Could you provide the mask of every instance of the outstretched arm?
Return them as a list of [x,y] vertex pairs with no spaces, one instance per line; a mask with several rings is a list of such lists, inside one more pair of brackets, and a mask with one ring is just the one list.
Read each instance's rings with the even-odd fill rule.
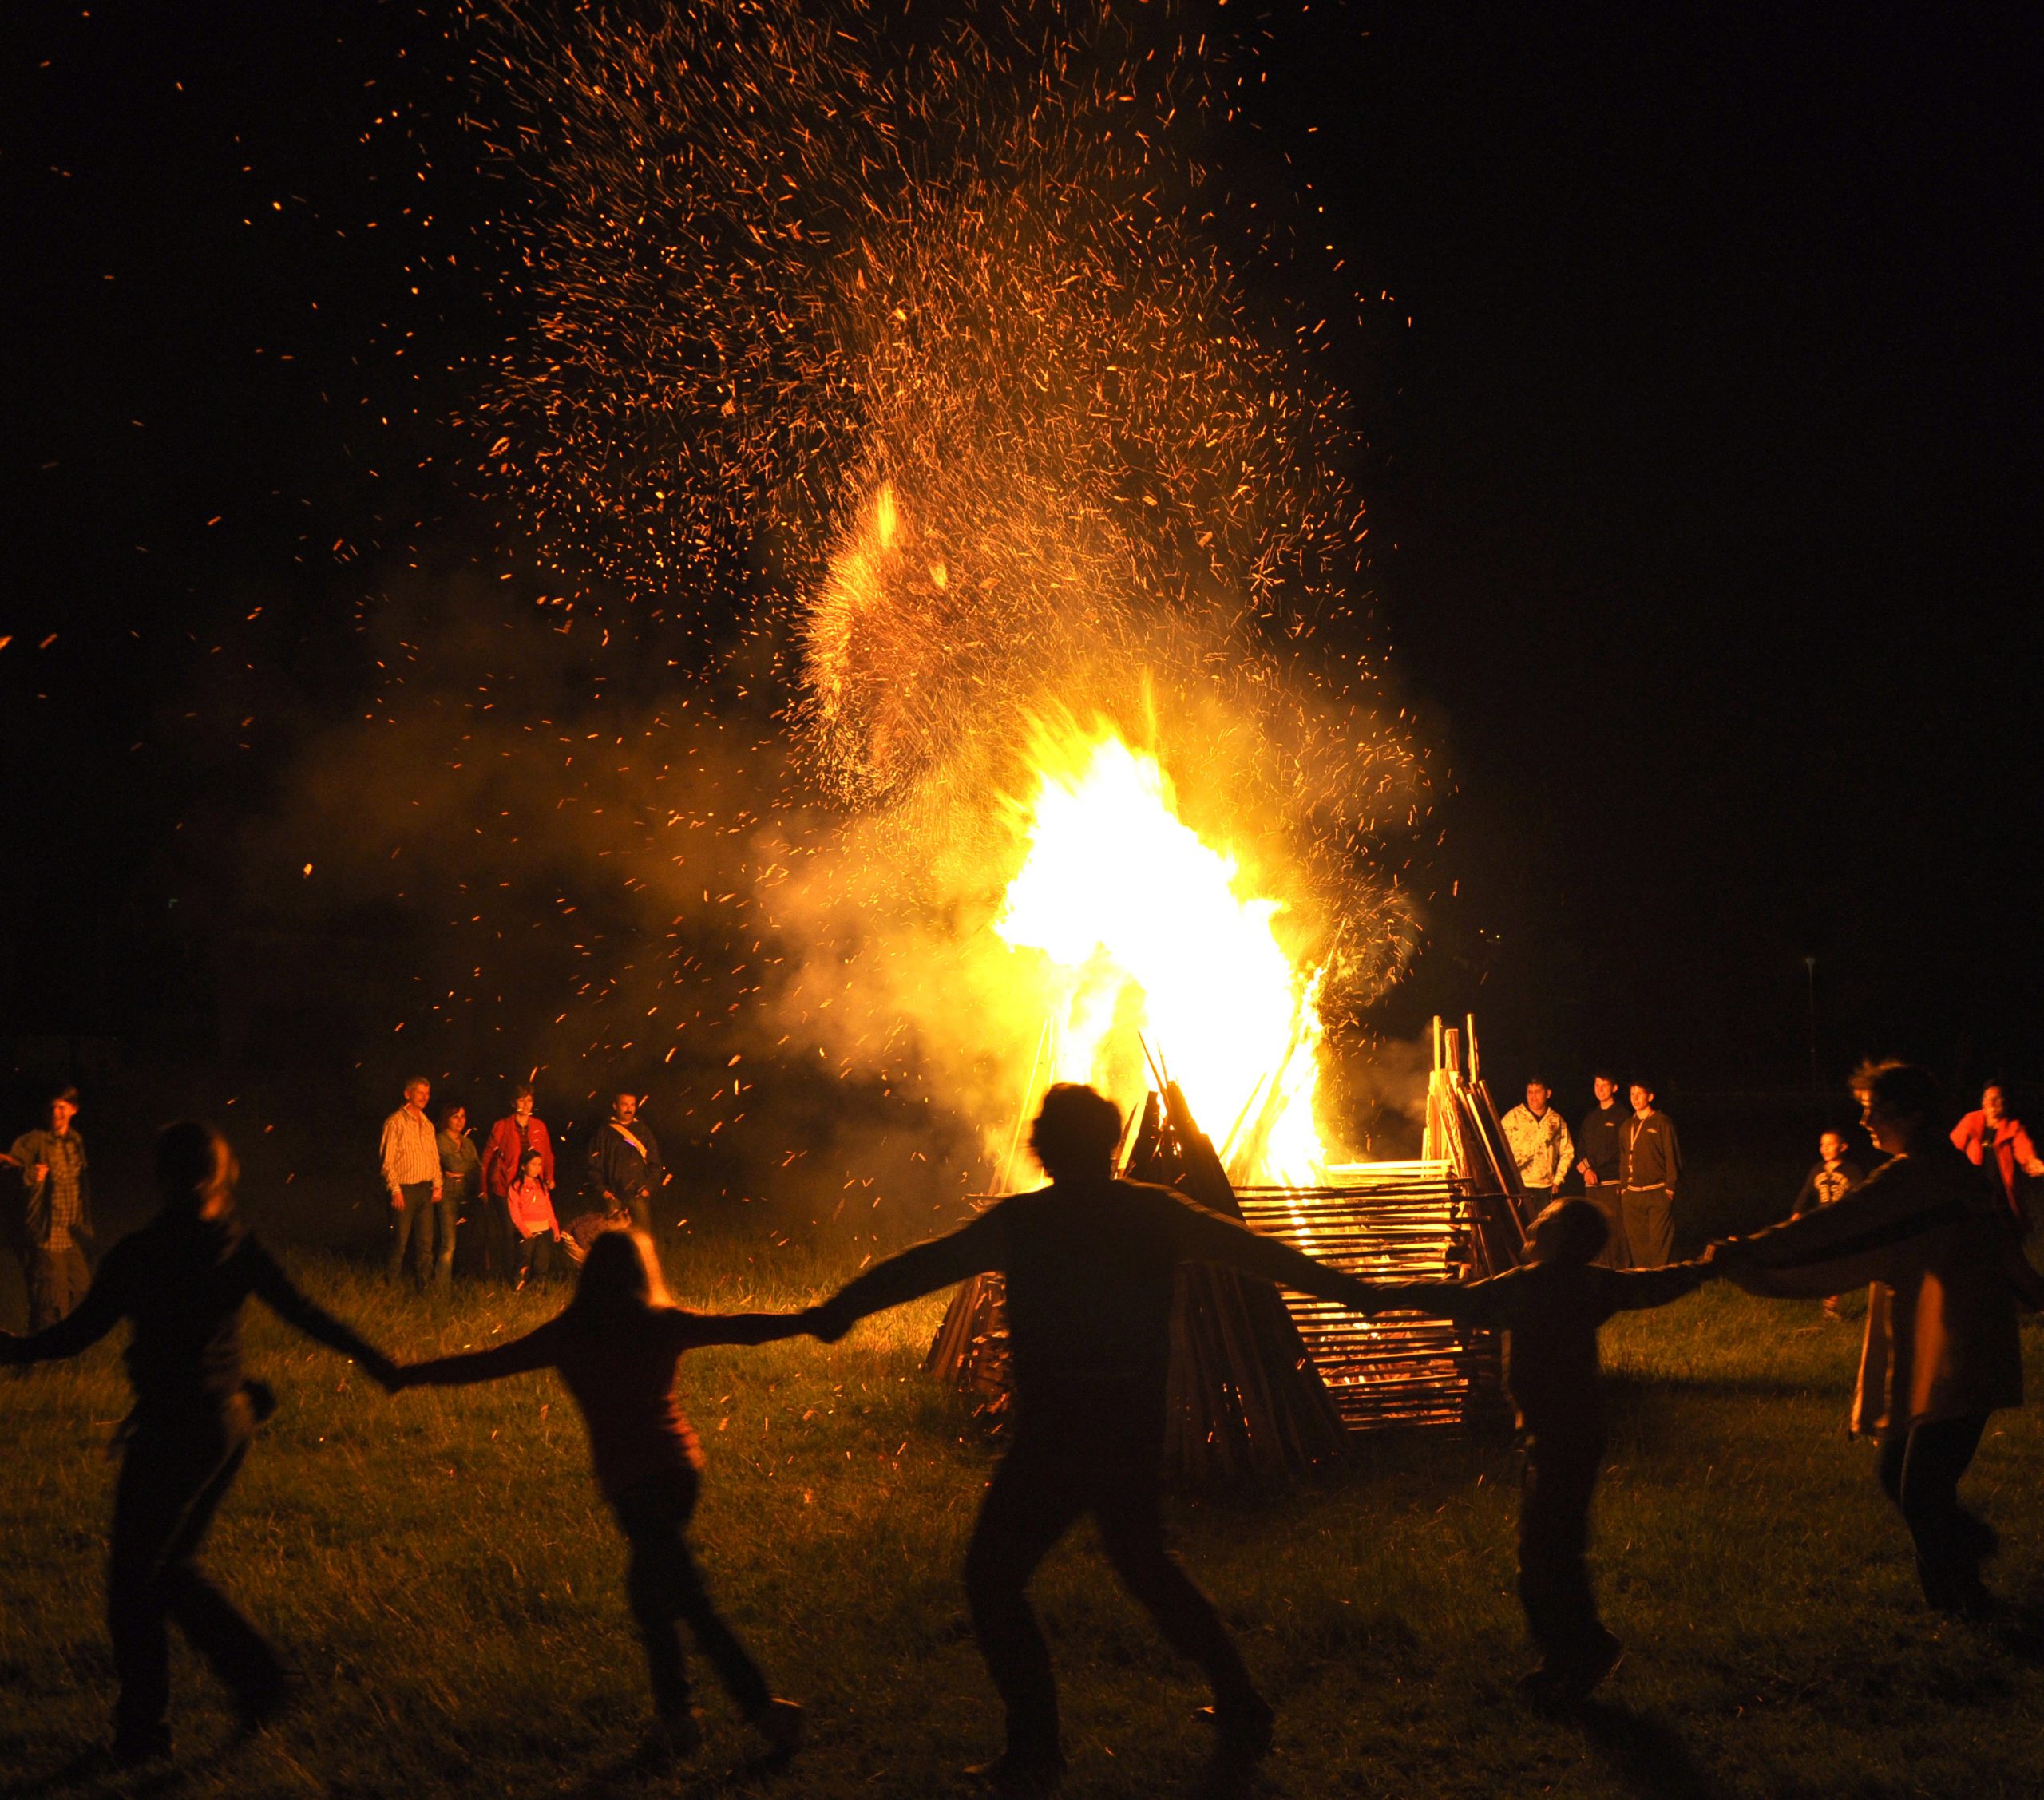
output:
[[555,1365],[558,1359],[558,1318],[509,1343],[486,1350],[448,1356],[399,1367],[395,1371],[398,1387],[469,1385],[484,1383]]
[[1509,1285],[1500,1286],[1501,1277],[1467,1284],[1438,1281],[1365,1283],[1369,1312],[1410,1311],[1469,1327],[1501,1327],[1508,1325]]
[[256,1261],[253,1290],[281,1319],[307,1337],[361,1363],[366,1372],[388,1391],[394,1391],[395,1366],[386,1355],[355,1332],[351,1327],[304,1295],[265,1248],[252,1243],[248,1248]]
[[1692,1292],[1719,1271],[1713,1268],[1714,1259],[1670,1264],[1652,1269],[1601,1271],[1614,1311],[1645,1310],[1666,1304]]
[[810,1328],[826,1341],[835,1341],[863,1317],[953,1285],[966,1278],[1000,1266],[1005,1237],[998,1206],[946,1236],[917,1245],[866,1271],[817,1309]]
[[65,1318],[40,1332],[24,1337],[0,1332],[0,1364],[18,1364],[64,1359],[79,1354],[105,1335],[126,1312],[128,1302],[126,1272],[132,1260],[117,1251],[109,1256],[79,1305]]
[[1278,1238],[1262,1235],[1234,1220],[1178,1196],[1173,1202],[1182,1215],[1175,1222],[1181,1254],[1187,1260],[1220,1264],[1355,1310],[1366,1310],[1373,1303],[1369,1288],[1358,1279],[1322,1264]]
[[817,1331],[824,1309],[819,1306],[781,1313],[698,1314],[675,1308],[680,1347],[684,1349],[715,1346],[755,1346]]

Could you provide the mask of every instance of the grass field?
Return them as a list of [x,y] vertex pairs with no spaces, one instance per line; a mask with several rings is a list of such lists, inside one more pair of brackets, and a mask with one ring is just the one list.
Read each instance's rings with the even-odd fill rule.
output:
[[[643,1672],[622,1604],[620,1544],[589,1480],[580,1422],[551,1375],[387,1399],[346,1364],[256,1318],[250,1361],[283,1397],[214,1537],[213,1565],[310,1679],[308,1703],[263,1739],[234,1743],[223,1697],[180,1647],[176,1675],[179,1764],[138,1784],[153,1794],[401,1796],[746,1791],[789,1798],[949,1792],[956,1768],[998,1747],[997,1711],[964,1624],[959,1563],[992,1452],[965,1405],[917,1372],[937,1302],[869,1322],[844,1343],[701,1354],[683,1364],[683,1397],[711,1458],[696,1538],[717,1593],[779,1688],[808,1703],[811,1741],[790,1770],[765,1774],[721,1695],[705,1689],[709,1744],[679,1782],[648,1782],[621,1769],[648,1714]],[[1858,1332],[1806,1305],[1769,1304],[1713,1288],[1607,1331],[1615,1429],[1598,1522],[1599,1581],[1608,1619],[1630,1648],[1603,1702],[1570,1723],[1530,1715],[1513,1691],[1527,1659],[1511,1585],[1515,1460],[1505,1443],[1428,1438],[1364,1442],[1351,1468],[1298,1490],[1176,1501],[1178,1538],[1189,1567],[1218,1599],[1281,1713],[1280,1748],[1248,1790],[1270,1795],[2035,1795],[2044,1790],[2044,1667],[2034,1625],[1980,1631],[1939,1622],[1919,1606],[1905,1539],[1843,1426]],[[126,1790],[77,1763],[105,1731],[112,1678],[100,1606],[112,1469],[103,1447],[127,1400],[112,1345],[0,1387],[0,1778],[10,1793]],[[1115,1590],[1083,1534],[1049,1564],[1038,1587],[1063,1682],[1072,1794],[1134,1796],[1201,1790],[1200,1687]],[[390,1298],[358,1265],[305,1260],[307,1286],[408,1358],[487,1343],[545,1317],[553,1300],[467,1289],[447,1304]],[[1998,1416],[1968,1489],[2004,1535],[1996,1584],[2019,1603],[2044,1601],[2044,1438],[2026,1411]],[[805,1304],[847,1269],[699,1243],[673,1268],[677,1298],[712,1309]]]

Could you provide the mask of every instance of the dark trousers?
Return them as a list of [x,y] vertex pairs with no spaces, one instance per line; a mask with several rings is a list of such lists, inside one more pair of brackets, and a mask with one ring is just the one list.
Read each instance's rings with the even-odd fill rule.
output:
[[1586,1186],[1584,1197],[1597,1207],[1604,1217],[1608,1229],[1606,1247],[1594,1260],[1601,1266],[1621,1269],[1632,1266],[1626,1234],[1622,1190],[1615,1183],[1600,1183]]
[[732,1699],[747,1719],[757,1719],[766,1711],[771,1695],[761,1671],[711,1602],[687,1540],[686,1531],[698,1498],[699,1480],[693,1470],[680,1470],[647,1479],[612,1499],[613,1509],[631,1548],[627,1580],[628,1604],[645,1650],[657,1716],[671,1719],[688,1713],[691,1691],[677,1620],[686,1621],[699,1649],[709,1660]]
[[1626,1189],[1622,1205],[1625,1236],[1634,1268],[1659,1268],[1673,1261],[1674,1232],[1673,1194],[1666,1185]]
[[28,1329],[32,1334],[56,1324],[76,1308],[90,1284],[90,1272],[83,1253],[75,1244],[58,1251],[32,1245],[21,1251],[21,1261],[28,1307]]
[[1877,1467],[1881,1485],[1900,1512],[1912,1536],[1923,1592],[1931,1606],[1947,1611],[1962,1607],[1981,1595],[1980,1561],[1993,1537],[1990,1529],[1959,1501],[1957,1485],[1971,1462],[1987,1422],[1985,1414],[1932,1421],[1883,1436]]
[[965,1576],[972,1622],[992,1679],[1005,1705],[1008,1749],[1024,1757],[1056,1752],[1060,1746],[1057,1700],[1048,1649],[1025,1588],[1042,1560],[1082,1515],[1092,1516],[1109,1562],[1127,1592],[1147,1609],[1171,1646],[1204,1669],[1222,1707],[1255,1699],[1254,1686],[1215,1608],[1182,1570],[1166,1547],[1161,1512],[1161,1447],[1154,1429],[1119,1434],[1064,1430],[1054,1418],[1020,1423],[1013,1446],[996,1471],[979,1517],[968,1553]]
[[431,1183],[406,1184],[401,1189],[405,1205],[390,1208],[389,1273],[394,1280],[402,1278],[408,1245],[415,1245],[415,1280],[421,1288],[426,1287],[436,1272],[435,1236],[445,1234],[445,1254],[438,1260],[438,1271],[443,1280],[451,1276],[453,1244],[452,1208],[446,1201],[433,1201]]
[[1515,1198],[1522,1225],[1528,1229],[1541,1212],[1556,1197],[1555,1190],[1551,1188],[1529,1187]]
[[168,1625],[173,1622],[246,1709],[274,1698],[286,1683],[285,1670],[271,1647],[208,1577],[200,1561],[205,1537],[248,1450],[252,1430],[245,1404],[238,1398],[229,1411],[164,1426],[144,1425],[127,1447],[117,1489],[108,1588],[108,1617],[120,1692],[116,1710],[117,1740],[130,1746],[145,1746],[162,1729],[169,1692]]
[[1586,1560],[1591,1506],[1605,1446],[1602,1434],[1576,1436],[1535,1434],[1528,1441],[1523,1466],[1519,1533],[1519,1589],[1531,1636],[1550,1664],[1564,1667],[1586,1661],[1609,1641],[1598,1618]]
[[529,1237],[517,1238],[517,1260],[512,1271],[516,1284],[521,1288],[529,1280],[545,1280],[549,1270],[553,1240],[551,1232],[542,1230]]

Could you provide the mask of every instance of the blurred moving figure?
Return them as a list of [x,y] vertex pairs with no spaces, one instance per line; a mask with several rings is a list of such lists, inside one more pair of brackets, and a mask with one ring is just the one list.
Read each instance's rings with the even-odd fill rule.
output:
[[19,1257],[28,1300],[28,1326],[31,1332],[45,1329],[69,1315],[82,1300],[91,1279],[85,1250],[93,1240],[89,1171],[85,1147],[73,1124],[80,1109],[77,1090],[67,1086],[50,1096],[43,1127],[23,1133],[11,1146],[10,1159],[19,1168],[19,1199],[9,1208],[10,1234]]
[[587,1422],[596,1478],[631,1548],[627,1592],[648,1660],[657,1720],[640,1759],[655,1766],[694,1750],[702,1740],[675,1621],[683,1619],[739,1707],[780,1755],[793,1752],[801,1732],[802,1711],[794,1702],[774,1697],[756,1664],[711,1602],[685,1535],[699,1493],[701,1450],[674,1395],[679,1363],[685,1351],[709,1345],[766,1343],[814,1329],[816,1312],[703,1315],[676,1307],[668,1300],[649,1238],[638,1232],[605,1232],[592,1245],[573,1300],[559,1315],[524,1337],[496,1348],[421,1363],[397,1372],[401,1386],[471,1384],[549,1367],[558,1370]]
[[2016,1307],[2044,1306],[2044,1282],[2026,1261],[2006,1211],[1941,1129],[1938,1084],[1922,1067],[1894,1062],[1864,1065],[1853,1077],[1869,1136],[1888,1158],[1854,1193],[1773,1228],[1713,1247],[1723,1272],[1753,1293],[1787,1297],[1828,1295],[1861,1282],[1870,1284],[1866,1331],[1851,1429],[1880,1441],[1879,1479],[1911,1532],[1923,1595],[1934,1609],[1975,1618],[1995,1610],[1980,1576],[1980,1564],[1998,1545],[1995,1533],[1959,1502],[1957,1490],[1993,1410],[2022,1405],[2022,1371]]
[[1270,1750],[1274,1720],[1217,1611],[1165,1547],[1160,1493],[1175,1270],[1182,1261],[1214,1262],[1356,1308],[1366,1304],[1365,1285],[1163,1188],[1116,1179],[1112,1168],[1123,1124],[1115,1106],[1089,1087],[1062,1083],[1049,1088],[1032,1130],[1032,1147],[1052,1185],[1002,1200],[952,1235],[912,1248],[862,1274],[820,1308],[819,1335],[833,1342],[862,1318],[990,1270],[1003,1272],[1012,1361],[1014,1434],[982,1505],[967,1557],[965,1578],[974,1632],[1007,1711],[1007,1748],[996,1761],[974,1771],[1008,1793],[1046,1792],[1064,1774],[1056,1688],[1048,1647],[1025,1591],[1037,1565],[1083,1516],[1091,1515],[1110,1565],[1178,1652],[1200,1665],[1211,1683],[1223,1758],[1246,1762]]
[[1618,1666],[1622,1645],[1599,1620],[1586,1560],[1592,1501],[1606,1445],[1598,1336],[1599,1327],[1618,1311],[1661,1307],[1694,1290],[1709,1272],[1702,1262],[1626,1272],[1590,1266],[1606,1244],[1604,1216],[1589,1201],[1571,1198],[1551,1203],[1534,1221],[1528,1262],[1495,1277],[1464,1284],[1435,1282],[1371,1284],[1373,1308],[1415,1311],[1472,1327],[1503,1327],[1511,1334],[1509,1383],[1526,1442],[1519,1537],[1519,1596],[1543,1661],[1522,1683],[1529,1696],[1542,1704],[1574,1704],[1583,1699]]
[[1975,1165],[1987,1168],[2021,1236],[2027,1236],[2034,1226],[2023,1177],[2044,1178],[2044,1165],[2025,1126],[2010,1113],[2005,1086],[1997,1080],[1984,1086],[1980,1108],[1963,1115],[1951,1134],[1952,1141]]
[[241,1466],[257,1425],[275,1406],[267,1386],[244,1380],[240,1337],[242,1304],[253,1294],[300,1332],[355,1360],[386,1387],[397,1379],[393,1364],[351,1329],[303,1295],[236,1212],[238,1165],[227,1142],[210,1125],[188,1121],[166,1129],[156,1144],[154,1169],[162,1207],[151,1223],[113,1246],[81,1305],[64,1320],[30,1337],[0,1336],[0,1362],[19,1363],[77,1355],[126,1318],[133,1325],[125,1359],[137,1399],[120,1434],[125,1447],[116,1495],[108,1580],[108,1616],[120,1692],[115,1711],[114,1754],[129,1765],[169,1753],[168,1624],[172,1621],[232,1691],[244,1728],[259,1728],[287,1703],[291,1682],[277,1653],[207,1575],[200,1558],[212,1520]]

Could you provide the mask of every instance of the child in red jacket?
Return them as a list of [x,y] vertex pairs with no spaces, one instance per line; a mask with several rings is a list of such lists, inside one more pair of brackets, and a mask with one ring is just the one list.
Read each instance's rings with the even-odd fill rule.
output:
[[677,1363],[685,1351],[712,1344],[764,1344],[812,1329],[813,1313],[700,1315],[669,1303],[649,1240],[636,1231],[605,1232],[591,1247],[574,1298],[559,1315],[523,1338],[493,1349],[427,1361],[397,1371],[400,1386],[470,1384],[549,1367],[559,1371],[588,1424],[596,1474],[631,1549],[627,1592],[648,1659],[658,1723],[647,1747],[655,1760],[692,1751],[701,1741],[675,1620],[684,1618],[731,1696],[778,1755],[791,1754],[799,1738],[802,1711],[794,1701],[773,1697],[759,1668],[711,1602],[685,1537],[699,1489],[700,1448],[675,1398]]

